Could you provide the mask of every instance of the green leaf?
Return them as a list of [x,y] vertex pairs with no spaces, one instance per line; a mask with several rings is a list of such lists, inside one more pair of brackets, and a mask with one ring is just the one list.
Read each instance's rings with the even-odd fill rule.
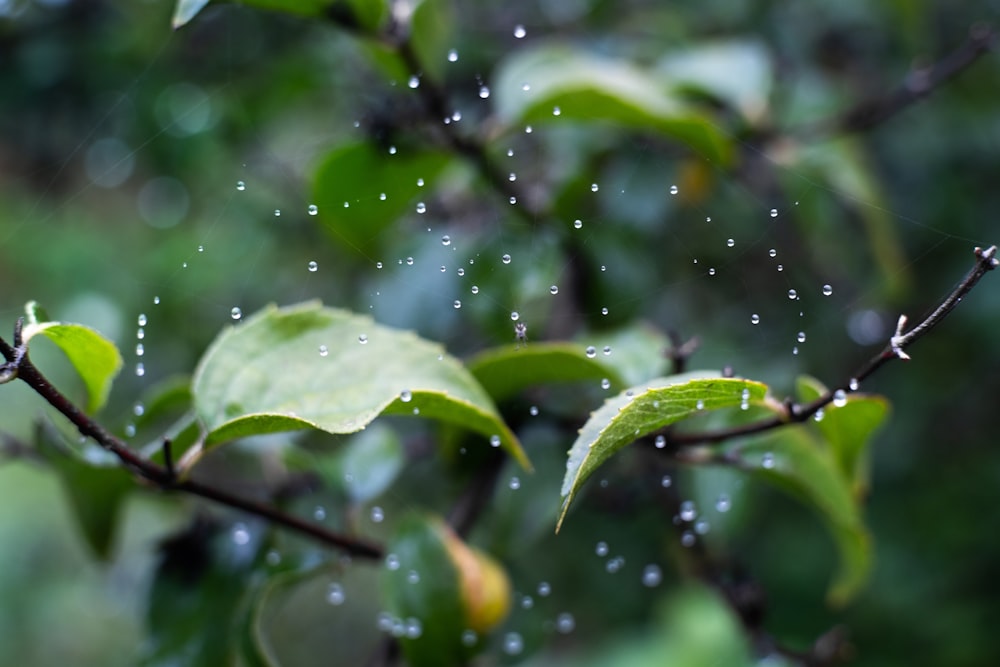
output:
[[[884,421],[889,412],[889,401],[882,396],[852,393],[846,395],[846,403],[841,406],[832,404],[825,407],[823,419],[815,424],[825,441],[843,476],[850,482],[854,496],[860,499],[867,493],[869,471],[867,451],[871,438]],[[800,401],[811,401],[826,393],[826,388],[813,378],[803,377],[798,380],[797,385]]]
[[208,4],[210,0],[178,0],[174,12],[172,20],[172,28],[178,29],[190,21]]
[[623,384],[617,372],[600,360],[588,358],[582,345],[569,343],[531,343],[525,346],[506,345],[487,350],[477,355],[468,362],[468,369],[495,401],[502,401],[528,387],[551,383],[573,382],[609,378],[614,388],[621,388]]
[[[446,548],[444,534],[447,528],[439,519],[412,514],[401,520],[386,552],[398,559],[398,567],[384,569],[382,580],[382,587],[386,605],[401,622],[405,623],[413,619],[420,623],[421,631],[418,638],[402,637],[400,641],[409,665],[413,667],[458,667],[467,663],[469,650],[462,645],[461,637],[467,626],[461,593],[458,570]],[[413,584],[408,577],[410,572],[417,572],[420,580]]]
[[421,64],[425,69],[420,76],[431,75],[440,81],[443,77],[444,68],[447,63],[447,50],[451,42],[454,20],[451,3],[446,0],[415,0],[410,25],[410,39]]
[[840,566],[828,593],[828,600],[834,605],[843,605],[857,593],[866,581],[871,565],[871,541],[862,520],[860,507],[853,495],[849,484],[828,450],[824,448],[807,426],[794,424],[730,448],[728,453],[737,457],[741,467],[790,493],[818,510],[830,529],[840,555]]
[[374,424],[361,433],[353,437],[347,446],[338,451],[331,478],[338,480],[338,486],[343,486],[351,500],[357,504],[365,503],[377,497],[389,488],[406,463],[405,452],[398,436],[394,430]]
[[122,507],[127,496],[136,485],[129,473],[115,463],[109,466],[86,461],[68,446],[58,441],[55,430],[41,427],[36,434],[36,450],[52,467],[63,481],[72,513],[75,517],[85,540],[97,557],[103,560],[109,560]]
[[[527,123],[579,121],[608,121],[635,130],[657,132],[684,143],[710,160],[727,164],[732,154],[731,142],[707,117],[689,107],[680,97],[674,95],[660,77],[647,72],[626,61],[604,58],[563,45],[549,45],[520,51],[501,64],[494,87],[497,113],[510,126],[519,126]],[[558,106],[559,115],[553,114]]]
[[[381,0],[241,0],[240,4],[251,6],[259,9],[280,11],[304,17],[330,17],[342,26],[373,32],[380,23],[385,14],[385,3]],[[211,0],[178,0],[172,20],[172,28],[177,29],[190,22]]]
[[531,467],[517,439],[503,421],[488,395],[459,361],[445,353],[443,348],[411,333],[376,324],[371,318],[309,302],[281,309],[272,306],[219,334],[201,361],[193,379],[196,412],[208,431],[205,447],[240,437],[311,427],[332,433],[352,433],[363,429],[380,414],[417,415],[454,423],[494,439],[525,467]]
[[562,489],[563,503],[557,529],[561,526],[573,498],[585,480],[608,459],[623,447],[648,434],[693,415],[718,409],[763,401],[767,388],[764,384],[742,379],[718,377],[717,372],[697,371],[690,373],[655,379],[634,387],[610,399],[590,416],[570,450]]
[[[344,144],[327,154],[315,173],[314,200],[318,207],[320,219],[334,236],[352,249],[369,250],[377,245],[379,235],[402,215],[413,207],[417,195],[433,185],[434,179],[449,162],[449,156],[441,153],[421,151],[403,147],[394,154],[369,142]],[[426,184],[423,188],[417,184],[420,179]]]
[[657,64],[657,71],[665,75],[668,82],[682,89],[695,91],[723,101],[738,111],[751,123],[758,123],[766,119],[769,97],[773,83],[773,78],[770,55],[762,44],[756,41],[734,41],[729,41],[700,44],[693,48],[669,54]]
[[57,345],[64,353],[83,381],[89,397],[87,411],[93,414],[105,405],[114,378],[122,367],[123,361],[115,345],[91,328],[81,325],[50,321],[38,304],[33,301],[26,305],[26,323],[23,330],[23,338],[26,343],[36,335],[43,335]]

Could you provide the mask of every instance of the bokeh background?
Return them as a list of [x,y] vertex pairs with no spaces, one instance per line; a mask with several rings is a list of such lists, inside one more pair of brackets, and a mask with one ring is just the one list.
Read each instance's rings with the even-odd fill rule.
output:
[[[438,65],[465,126],[489,133],[491,100],[481,94],[505,59],[530,44],[556,39],[651,67],[713,45],[725,45],[719,67],[743,82],[741,109],[718,108],[715,117],[739,156],[733,166],[706,164],[681,145],[621,128],[550,124],[495,142],[497,156],[512,148],[511,170],[553,204],[561,222],[526,219],[460,165],[427,196],[428,213],[411,211],[363,247],[339,237],[309,213],[317,164],[336,146],[363,136],[385,145],[408,140],[419,104],[404,80],[385,73],[368,49],[336,27],[234,5],[212,6],[183,30],[170,30],[171,1],[5,0],[0,8],[0,326],[8,332],[28,300],[37,299],[58,319],[90,324],[117,342],[127,362],[102,419],[124,433],[141,393],[160,380],[189,373],[233,311],[317,298],[438,339],[459,356],[513,340],[508,311],[522,311],[532,339],[584,336],[640,321],[702,339],[695,367],[729,366],[786,394],[799,372],[837,383],[880,347],[898,314],[925,315],[972,265],[972,247],[999,241],[1000,61],[990,52],[926,99],[868,130],[843,138],[822,123],[906,81],[910,73],[962,47],[972,27],[997,21],[998,2],[780,2],[776,1],[439,3],[454,62]],[[822,601],[835,556],[817,518],[783,495],[731,477],[700,478],[679,470],[674,484],[684,495],[722,486],[740,500],[740,509],[713,526],[714,547],[742,563],[768,590],[768,630],[791,646],[805,646],[834,624],[847,627],[859,665],[980,665],[1000,663],[998,584],[1000,463],[994,418],[1000,399],[1000,289],[990,275],[943,325],[913,348],[911,363],[889,365],[865,389],[889,396],[894,412],[873,445],[868,515],[878,557],[870,587],[845,610],[829,609]],[[193,504],[139,492],[129,501],[110,560],[97,560],[80,538],[61,480],[30,453],[10,444],[0,462],[0,663],[24,665],[131,665],[149,648],[146,602],[161,541],[187,523]],[[550,582],[552,595],[517,600],[526,639],[538,664],[628,640],[676,590],[670,539],[635,460],[624,458],[560,537],[523,524],[505,483],[479,537],[504,555],[520,596]],[[338,610],[323,601],[326,581],[285,600],[270,617],[288,664],[306,664],[319,650],[336,656]],[[44,406],[20,386],[0,387],[0,429],[26,442]],[[521,426],[526,444],[553,443],[537,465],[557,488],[567,430],[561,416]],[[413,504],[444,464],[424,461],[377,504],[388,512]],[[77,381],[52,350],[32,352],[60,385],[79,396]],[[355,616],[374,633],[371,573],[360,572]],[[620,573],[594,551],[600,541],[627,564]],[[642,586],[646,564],[661,566],[664,581]],[[550,502],[554,512],[556,488],[539,488],[530,502]],[[442,255],[441,235],[448,233],[463,255]],[[547,292],[579,266],[559,301]],[[141,357],[136,352],[139,315],[147,316]],[[571,612],[575,629],[542,622]],[[584,399],[596,408],[603,393],[590,387]],[[804,295],[800,303],[785,297],[792,285]],[[508,272],[495,259],[512,254]],[[468,294],[474,280],[484,298]]]

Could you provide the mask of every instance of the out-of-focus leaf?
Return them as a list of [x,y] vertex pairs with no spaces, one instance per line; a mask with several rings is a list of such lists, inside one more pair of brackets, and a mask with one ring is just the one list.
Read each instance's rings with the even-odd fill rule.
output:
[[207,430],[206,447],[239,437],[312,427],[332,433],[352,433],[362,429],[380,414],[417,415],[454,423],[487,436],[527,467],[531,467],[517,439],[500,417],[490,397],[459,361],[446,354],[443,348],[411,333],[376,324],[373,319],[311,302],[285,308],[269,307],[219,335],[200,362],[193,381],[196,411]]
[[590,416],[570,450],[562,489],[563,503],[557,529],[565,518],[571,501],[585,480],[608,459],[626,445],[657,430],[693,415],[722,408],[739,406],[762,401],[768,388],[763,384],[743,379],[718,377],[718,372],[696,371],[691,373],[655,379],[633,387],[610,399]]
[[[845,479],[849,480],[855,497],[860,499],[866,493],[868,486],[868,463],[867,450],[870,439],[886,418],[889,411],[889,402],[882,396],[852,393],[846,396],[844,405],[831,404],[825,407],[823,419],[815,424],[822,435]],[[801,377],[797,383],[799,398],[803,401],[811,401],[826,392],[826,388],[813,378]]]
[[205,519],[199,519],[183,531],[163,541],[160,546],[160,560],[149,596],[147,618],[148,636],[139,665],[160,667],[181,664],[192,667],[204,667],[233,664],[235,657],[244,651],[242,628],[246,621],[249,599],[254,595],[252,574],[261,564],[261,535],[252,526],[240,525],[227,532]]
[[903,251],[904,245],[899,240],[889,204],[862,145],[858,140],[848,137],[829,142],[801,147],[796,153],[795,169],[812,171],[831,189],[839,194],[846,205],[855,210],[863,222],[868,238],[866,246],[873,255],[880,269],[888,294],[893,297],[901,294],[912,282],[912,268]]
[[440,80],[447,61],[447,50],[450,45],[454,20],[451,3],[444,0],[415,0],[410,25],[410,37],[414,50],[427,73]]
[[653,131],[682,142],[707,158],[720,163],[728,162],[732,152],[731,141],[706,117],[673,94],[661,79],[625,61],[607,59],[562,45],[550,45],[516,53],[501,64],[493,87],[498,115],[510,126],[526,123],[580,121],[608,121],[634,130]]
[[871,565],[871,541],[863,522],[859,505],[852,494],[850,486],[830,453],[810,431],[808,426],[794,425],[773,431],[766,435],[729,448],[729,454],[737,457],[741,466],[817,509],[829,527],[840,554],[840,567],[828,591],[828,600],[835,605],[844,605],[860,590],[867,578]]
[[614,388],[621,388],[623,383],[618,373],[601,360],[588,357],[583,346],[569,343],[532,343],[519,348],[513,344],[483,351],[468,362],[469,370],[496,401],[501,401],[528,387],[551,383],[571,382],[609,378]]
[[[451,159],[446,154],[401,148],[394,154],[369,142],[358,142],[340,146],[327,154],[315,173],[314,200],[318,207],[318,215],[328,230],[339,240],[354,249],[368,250],[376,245],[379,235],[405,212],[413,207],[418,194],[433,186],[435,178]],[[420,180],[425,186],[417,185]]]
[[88,412],[95,412],[105,405],[114,378],[120,370],[123,363],[122,359],[115,345],[91,328],[81,325],[51,321],[35,301],[31,301],[26,306],[26,321],[23,331],[23,338],[26,343],[35,335],[43,335],[57,345],[64,353],[83,381],[88,393]]
[[[240,0],[242,4],[265,10],[281,11],[305,17],[323,17],[332,18],[340,25],[369,32],[373,32],[381,22],[386,12],[386,6],[384,0]],[[177,0],[172,20],[172,28],[177,29],[189,23],[211,0]]]
[[[387,559],[395,559],[398,566],[388,567],[381,578],[387,606],[407,629],[401,641],[408,663],[414,667],[443,667],[466,664],[475,649],[463,641],[463,635],[471,630],[479,635],[487,634],[507,616],[511,600],[510,583],[505,571],[491,556],[465,544],[440,518],[411,514],[402,519],[390,544]],[[409,631],[415,625],[421,629],[417,634]],[[418,581],[413,581],[413,573],[418,574]]]
[[587,335],[585,339],[589,345],[593,345],[603,363],[617,370],[626,385],[637,385],[668,372],[669,361],[665,353],[670,345],[669,339],[659,330],[643,322],[638,323],[613,331]]
[[[749,667],[760,663],[753,659],[741,625],[729,607],[711,590],[701,587],[687,587],[674,594],[659,615],[659,621],[649,636],[638,640],[630,638],[581,663],[588,666],[643,667],[650,665],[675,665],[687,667]],[[574,662],[561,664],[581,664],[578,657]]]
[[122,506],[129,492],[135,488],[135,482],[127,471],[117,465],[99,465],[85,460],[69,447],[58,443],[55,430],[42,426],[37,431],[35,448],[62,479],[70,506],[85,540],[98,558],[105,560],[109,559]]
[[397,433],[392,429],[373,424],[363,432],[353,436],[349,443],[341,450],[328,467],[339,486],[343,487],[352,501],[359,504],[368,502],[381,494],[391,485],[405,465],[405,453]]
[[701,44],[688,50],[670,53],[658,63],[657,70],[666,76],[668,81],[679,88],[691,90],[717,98],[737,110],[752,124],[758,123],[766,118],[769,97],[773,82],[770,57],[765,47],[757,41],[727,41]]

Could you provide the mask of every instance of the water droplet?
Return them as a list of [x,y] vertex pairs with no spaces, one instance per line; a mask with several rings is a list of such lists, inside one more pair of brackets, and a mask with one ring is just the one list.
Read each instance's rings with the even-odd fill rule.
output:
[[559,291],[559,289],[557,285],[551,285],[549,289],[551,295],[557,295]]
[[274,216],[276,217],[280,217],[281,215],[281,210],[279,209],[275,209],[274,212]]
[[509,488],[512,490],[518,490],[521,485],[519,478],[515,476],[512,476],[509,482]]
[[153,300],[153,304],[155,305],[159,305],[160,301],[160,297],[158,296],[154,296]]
[[145,368],[143,363],[137,363],[135,370],[135,375],[138,377],[143,377],[145,374]]
[[418,202],[416,206],[416,212],[419,214],[424,214],[426,211],[426,206],[425,202]]
[[454,49],[450,49],[447,55],[447,60],[450,62],[457,62],[458,58],[458,52]]
[[316,261],[310,261],[308,264],[308,270],[311,272],[316,272],[318,269],[318,265]]
[[582,220],[578,219],[575,219],[573,225],[575,229],[581,229],[583,225]]
[[517,202],[517,200],[515,196],[511,196],[510,198],[509,196],[509,202],[511,205],[515,205]]
[[666,444],[666,439],[664,435],[660,434],[655,437],[654,444],[657,449],[663,449]]
[[556,107],[553,107],[552,115],[555,116],[560,116],[561,114],[561,110],[559,106],[554,106]]
[[820,422],[824,419],[825,415],[824,409],[820,408],[821,409],[817,410],[813,417],[816,422]]
[[698,399],[695,405],[695,409],[700,411],[704,409],[704,401],[700,399]]
[[244,181],[238,181],[236,185],[236,189],[239,191],[243,191],[247,188]]
[[376,267],[379,271],[380,270],[383,268],[383,264],[381,261],[377,261],[379,262],[376,262]]
[[491,435],[489,441],[491,446],[495,448],[499,447],[501,443],[501,439],[499,435],[493,434],[495,435]]
[[314,204],[310,204],[308,207],[307,211],[310,216],[314,216],[318,214],[318,206]]
[[479,97],[483,99],[489,98],[490,94],[490,89],[484,85],[479,88]]
[[233,307],[230,312],[231,317],[233,320],[237,320],[241,319],[242,315],[242,310],[238,307]]
[[661,479],[661,486],[664,488],[670,488],[672,484],[672,478],[668,475],[664,475]]
[[508,655],[519,655],[523,650],[524,646],[522,636],[516,632],[509,632],[504,635],[503,644],[503,651]]
[[702,518],[695,523],[694,530],[697,535],[704,535],[708,533],[710,528],[710,523]]
[[448,270],[447,269],[445,265],[441,265],[439,269],[440,273],[444,273]]
[[652,588],[658,586],[662,581],[662,570],[658,565],[650,564],[643,569],[642,576],[642,584],[647,587]]
[[600,557],[604,557],[608,555],[609,549],[608,544],[603,541],[599,541],[595,547],[595,554]]
[[140,356],[140,357],[144,355],[144,345],[140,343],[136,345],[136,347],[135,352],[136,356]]
[[601,311],[602,313],[602,315],[607,316],[609,312],[608,308],[607,307],[603,307]]
[[197,248],[197,250],[199,253],[203,253],[204,251],[204,247],[203,245],[199,245]]
[[775,459],[773,454],[769,452],[763,454],[761,461],[761,467],[769,470],[775,468]]
[[588,358],[592,358],[596,357],[596,348],[592,346],[588,346],[585,351],[585,353]]
[[400,561],[398,555],[391,553],[386,556],[385,561],[386,566],[390,571],[394,571],[399,569],[400,565]]
[[769,251],[769,256],[772,258],[776,257],[777,253],[776,249],[775,248],[771,248]]
[[233,527],[231,535],[232,541],[239,546],[243,546],[249,543],[251,535],[245,524],[241,523],[236,523]]
[[479,293],[479,288],[477,285],[473,285],[470,289],[471,293],[475,295]]
[[524,26],[519,24],[519,25],[515,26],[513,33],[514,37],[518,39],[523,39],[526,35],[526,30]]
[[679,189],[677,185],[671,185],[669,189],[670,194],[673,195],[677,195],[679,191]]
[[833,398],[833,402],[834,406],[839,407],[844,407],[847,403],[847,397],[846,392],[842,389],[838,389],[834,394]]
[[525,128],[525,133],[527,134],[531,134],[533,130],[531,125],[527,125]]
[[572,633],[575,628],[575,620],[572,614],[568,612],[563,612],[558,615],[556,621],[556,628],[559,633],[564,634]]
[[138,326],[142,327],[146,326],[147,322],[147,316],[144,314],[140,314],[137,319],[137,322]]
[[754,326],[755,325],[759,324],[760,320],[759,314],[755,313],[754,312],[751,316],[751,322]]
[[406,258],[406,263],[408,266],[412,266],[414,263],[414,258],[411,256]]
[[822,292],[824,296],[828,296],[832,295],[833,291],[832,285],[828,284],[824,284],[822,288]]
[[463,268],[458,268],[457,271],[457,275],[461,277],[463,277],[465,274],[465,269]]
[[684,531],[681,537],[681,543],[683,547],[688,548],[692,547],[696,542],[696,537],[693,532],[688,530],[689,531]]
[[[379,198],[380,201],[385,201],[387,200],[387,196],[386,193],[382,192],[384,193],[380,193]],[[346,201],[345,204],[347,203]]]
[[504,254],[501,259],[502,263],[506,265],[510,264],[511,260],[511,256],[508,254]]
[[598,192],[599,188],[599,185],[596,183],[592,183],[591,186],[591,191],[594,192]]
[[396,146],[393,145],[388,148],[388,152],[390,155],[394,155],[398,152]]
[[534,406],[530,406],[529,410],[529,414],[534,417],[538,415],[539,413],[539,409],[538,407],[533,405]]
[[731,508],[731,501],[730,497],[726,494],[721,494],[717,499],[715,507],[718,512],[723,513],[728,512]]
[[602,389],[606,390],[610,389],[611,385],[610,380],[607,378],[603,378],[601,381],[601,385]]
[[849,382],[849,387],[851,391],[856,391],[859,389],[860,385],[859,381],[855,378],[851,378]]
[[612,353],[612,349],[611,346],[604,346],[603,351],[604,356],[608,356]]
[[361,345],[367,344],[368,340],[368,336],[367,335],[362,333],[358,336],[358,340]]
[[513,321],[517,321],[519,318],[519,313],[516,311],[512,311],[510,314],[510,319]]
[[787,294],[789,299],[792,300],[796,300],[798,297],[797,291],[794,289],[789,289]]
[[716,270],[714,267],[710,267],[708,271],[708,273],[710,276],[714,276],[716,274]]
[[316,506],[313,511],[313,518],[317,521],[323,522],[327,515],[325,508],[322,506]]
[[522,88],[520,89],[524,92],[527,92],[531,90],[531,85],[526,82],[522,84]]
[[508,177],[509,182],[515,182],[517,178],[515,173],[511,172]]
[[538,584],[537,590],[537,594],[541,597],[548,597],[551,593],[551,585],[547,582],[543,581]]
[[804,331],[800,331],[797,335],[797,341],[800,343],[804,343],[806,340],[806,335]]
[[681,503],[679,511],[679,516],[682,521],[691,522],[696,518],[697,514],[695,503],[692,501],[688,500]]
[[775,219],[778,215],[778,211],[775,207],[770,210],[770,217]]
[[411,390],[403,390],[400,394],[400,400],[405,403],[411,401],[413,397]]
[[727,247],[731,248],[735,246],[735,241],[733,238],[729,238],[726,243]]
[[327,595],[327,602],[333,605],[338,606],[344,603],[346,599],[346,596],[343,587],[340,583],[331,583],[328,588]]
[[777,267],[776,266],[778,272],[782,272],[783,270],[783,266],[782,264],[778,264]]
[[409,88],[414,89],[418,88],[420,84],[419,78],[415,74],[409,78],[408,83]]

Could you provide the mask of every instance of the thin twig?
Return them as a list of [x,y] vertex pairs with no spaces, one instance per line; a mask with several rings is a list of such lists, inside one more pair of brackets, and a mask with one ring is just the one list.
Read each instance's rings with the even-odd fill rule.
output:
[[792,423],[804,422],[837,398],[858,390],[862,382],[892,359],[910,360],[905,350],[943,320],[973,288],[985,274],[997,268],[1000,262],[996,257],[997,247],[993,246],[986,249],[975,248],[976,263],[966,276],[932,313],[910,330],[904,332],[907,320],[905,315],[900,316],[896,331],[882,350],[865,364],[844,383],[810,402],[803,404],[785,401],[785,413],[757,421],[729,428],[699,433],[665,433],[670,443],[676,446],[715,443],[768,431]]
[[[340,534],[282,511],[274,507],[233,495],[228,492],[191,479],[178,480],[170,464],[162,466],[142,457],[88,416],[53,386],[30,360],[26,347],[21,341],[20,330],[23,323],[20,319],[15,332],[15,338],[20,344],[13,348],[0,336],[0,352],[8,362],[0,368],[0,372],[9,371],[26,383],[75,425],[81,434],[91,438],[102,447],[116,456],[134,475],[151,483],[162,490],[189,493],[266,519],[277,525],[315,539],[320,542],[340,549],[353,556],[374,559],[383,558],[383,547],[363,539]],[[165,441],[165,455],[170,448]],[[172,456],[167,455],[167,462],[171,461]]]
[[970,66],[993,47],[996,35],[991,26],[976,24],[969,30],[969,38],[962,46],[938,62],[926,67],[912,71],[901,85],[883,96],[863,102],[832,119],[828,119],[815,124],[802,133],[811,137],[852,133],[866,131],[884,122],[893,116],[915,104],[955,77]]

